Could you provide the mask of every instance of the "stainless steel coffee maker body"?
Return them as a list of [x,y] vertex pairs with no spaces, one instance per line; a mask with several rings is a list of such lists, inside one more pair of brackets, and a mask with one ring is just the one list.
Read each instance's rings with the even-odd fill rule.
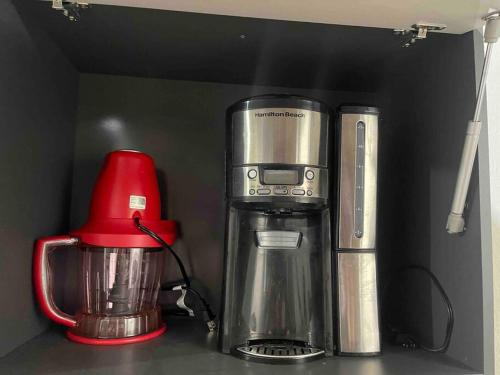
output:
[[376,254],[377,167],[378,121],[378,110],[372,107],[344,106],[339,109],[336,133],[337,143],[337,158],[338,166],[337,187],[336,252],[335,256],[336,270],[336,322],[337,331],[336,348],[339,355],[357,355],[364,356],[380,354],[379,310],[378,304]]
[[223,315],[220,336],[222,352],[232,353],[243,358],[270,362],[301,361],[333,354],[331,252],[329,198],[329,173],[328,166],[330,113],[325,105],[314,100],[301,97],[278,95],[270,95],[246,99],[235,104],[228,111],[228,125],[226,169],[227,189],[227,223]]

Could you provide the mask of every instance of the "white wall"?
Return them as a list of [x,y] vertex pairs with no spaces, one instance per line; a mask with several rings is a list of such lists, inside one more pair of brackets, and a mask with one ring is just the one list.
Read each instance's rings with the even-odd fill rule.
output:
[[489,154],[491,201],[492,229],[492,241],[494,288],[494,300],[495,352],[495,374],[500,374],[500,42],[494,47],[487,84],[487,110],[488,122]]

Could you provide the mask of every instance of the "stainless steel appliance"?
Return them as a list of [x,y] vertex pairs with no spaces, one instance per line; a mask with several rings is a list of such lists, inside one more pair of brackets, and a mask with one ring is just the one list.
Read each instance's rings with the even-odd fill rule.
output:
[[228,125],[226,169],[227,189],[227,223],[223,314],[220,339],[222,351],[248,359],[278,362],[308,360],[333,353],[331,251],[329,197],[329,178],[330,116],[328,108],[320,102],[303,97],[280,95],[269,95],[245,99],[233,105],[227,112]]
[[339,119],[337,123],[337,143],[338,177],[336,259],[337,312],[336,316],[337,334],[337,352],[341,355],[375,355],[380,353],[380,342],[377,287],[376,250],[377,153],[378,131],[378,110],[372,107],[344,106],[339,109]]

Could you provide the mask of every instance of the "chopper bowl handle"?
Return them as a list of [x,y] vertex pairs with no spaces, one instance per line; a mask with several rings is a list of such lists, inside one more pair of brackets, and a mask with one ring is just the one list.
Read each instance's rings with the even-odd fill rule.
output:
[[76,326],[76,321],[74,317],[61,311],[56,305],[53,298],[52,289],[52,272],[48,260],[50,253],[58,247],[74,245],[78,243],[78,238],[73,237],[67,236],[57,236],[41,238],[36,241],[33,263],[33,277],[35,292],[38,302],[42,311],[45,315],[56,323],[70,327]]

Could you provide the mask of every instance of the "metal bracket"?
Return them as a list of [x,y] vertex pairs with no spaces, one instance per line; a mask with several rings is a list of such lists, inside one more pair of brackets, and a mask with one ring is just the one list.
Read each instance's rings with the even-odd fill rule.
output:
[[394,29],[394,35],[401,37],[402,43],[402,47],[406,48],[414,44],[418,40],[427,39],[427,32],[443,31],[447,26],[442,24],[438,24],[426,23],[421,22],[416,24],[412,25],[410,29]]
[[483,17],[482,16],[482,20],[487,21],[493,20],[498,18],[499,16],[500,18],[500,11],[498,10],[497,10],[489,13]]
[[65,17],[66,17],[71,21],[78,21],[80,18],[80,10],[85,9],[89,7],[89,3],[77,0],[77,1],[56,0],[52,0],[52,8],[56,10],[61,11]]

